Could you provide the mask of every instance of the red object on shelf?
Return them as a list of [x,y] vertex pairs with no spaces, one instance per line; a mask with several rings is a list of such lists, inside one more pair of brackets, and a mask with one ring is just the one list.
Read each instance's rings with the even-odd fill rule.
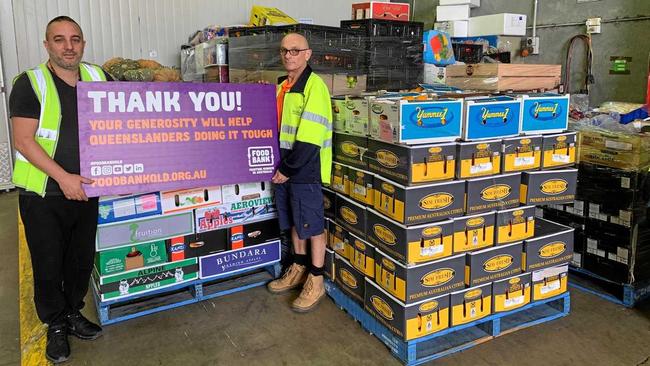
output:
[[369,19],[382,19],[386,20],[409,21],[410,17],[410,5],[405,3],[394,3],[370,1],[372,2],[358,3],[352,4],[352,20]]

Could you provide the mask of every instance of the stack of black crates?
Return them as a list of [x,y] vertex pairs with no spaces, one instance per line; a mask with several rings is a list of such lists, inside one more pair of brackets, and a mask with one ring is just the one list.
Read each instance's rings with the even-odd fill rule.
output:
[[416,87],[423,79],[423,61],[422,57],[423,23],[419,22],[412,22],[372,19],[352,20],[341,21],[341,28],[361,31],[365,37],[364,68],[361,73],[367,75],[367,91],[406,89]]

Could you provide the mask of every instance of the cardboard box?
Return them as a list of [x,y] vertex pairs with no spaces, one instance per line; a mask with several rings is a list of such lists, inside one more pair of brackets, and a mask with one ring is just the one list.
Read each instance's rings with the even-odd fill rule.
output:
[[247,201],[198,208],[194,210],[196,228],[196,232],[199,233],[226,228],[247,223],[270,219],[277,217],[277,209],[273,201],[273,197],[266,197],[264,198],[258,198]]
[[520,241],[531,238],[535,235],[535,206],[524,206],[505,210],[497,211],[496,216],[496,245],[506,244]]
[[374,175],[368,172],[350,167],[346,171],[345,178],[345,185],[348,186],[350,198],[364,205],[372,206],[374,199],[373,183]]
[[349,199],[337,193],[336,203],[337,213],[336,219],[347,231],[360,237],[365,239],[366,235],[366,210],[365,206],[360,205]]
[[222,193],[221,186],[215,186],[211,187],[192,189],[169,191],[164,191],[160,192],[162,199],[162,209],[165,214],[169,213],[185,211],[190,211],[195,208],[218,204],[222,204]]
[[325,254],[324,269],[324,275],[331,280],[334,282],[335,278],[334,259],[335,253],[332,249],[326,248]]
[[550,169],[560,167],[564,167],[573,166],[576,162],[577,140],[577,132],[567,132],[553,135],[545,135],[543,138],[543,146],[542,169]]
[[[276,85],[279,78],[286,75],[288,73],[284,70],[268,70],[250,69],[232,68],[232,67],[228,69],[229,79],[229,83],[256,83],[263,81],[273,85]],[[198,81],[202,81],[202,79]]]
[[590,163],[625,170],[646,170],[650,164],[650,135],[644,134],[611,131],[596,127],[582,128],[579,135],[580,141],[580,162]]
[[480,285],[516,275],[522,272],[521,268],[522,260],[522,243],[518,242],[510,244],[494,247],[467,253],[467,258],[465,282],[468,287],[472,287]]
[[[479,63],[481,64],[451,65],[447,66],[447,85],[467,90],[478,90],[496,92],[529,91],[535,89],[551,90],[559,87],[562,65],[523,64],[519,63]],[[495,41],[491,46],[508,49],[508,42],[502,38],[515,38],[494,36]],[[503,41],[503,47],[498,46],[498,41]],[[489,37],[481,37],[490,43]],[[518,41],[514,39],[509,42]],[[514,52],[518,50],[510,50]]]
[[459,179],[465,179],[474,178],[498,174],[501,172],[501,162],[502,140],[490,140],[479,142],[461,142],[457,144],[457,160],[458,158],[456,177]]
[[227,229],[228,233],[228,250],[240,249],[246,247],[250,247],[271,241],[280,238],[280,232],[278,219],[274,219],[266,220],[250,223],[234,226]]
[[350,246],[352,249],[351,265],[354,267],[366,276],[370,278],[374,278],[374,274],[375,266],[374,262],[375,252],[375,247],[358,237],[351,234],[350,237],[351,241]]
[[367,157],[369,170],[374,173],[385,177],[405,186],[413,184],[426,183],[453,179],[456,168],[456,148],[455,143],[445,143],[417,146],[411,146],[397,145],[369,139]]
[[444,85],[446,78],[446,66],[437,66],[433,64],[425,63],[424,66],[424,84],[439,84]]
[[453,21],[434,22],[434,29],[444,32],[448,33],[452,37],[468,37],[469,20],[457,20]]
[[389,293],[404,303],[408,304],[427,299],[465,287],[463,267],[465,262],[465,255],[458,255],[441,259],[431,262],[408,266],[402,264],[380,250],[376,248],[375,269],[375,282]]
[[551,93],[541,93],[539,94],[528,94],[522,95],[522,133],[527,134],[538,134],[557,133],[565,131],[568,127],[569,101],[570,96],[568,94],[564,95],[560,95]]
[[105,196],[99,198],[98,221],[99,225],[116,222],[141,218],[161,214],[162,212],[160,194],[157,192],[144,194],[121,196]]
[[392,296],[368,279],[366,279],[366,289],[364,305],[365,310],[396,335],[407,341],[432,334],[448,328],[449,326],[449,295],[443,295],[427,300],[407,305]]
[[471,8],[480,7],[480,0],[440,0],[439,3],[444,6],[451,5],[469,5]]
[[577,169],[567,169],[565,170],[542,171],[534,172],[522,172],[522,183],[520,193],[520,203],[527,205],[540,205],[553,204],[574,203],[577,183]]
[[568,265],[563,265],[561,266],[547,268],[532,272],[533,294],[533,301],[537,301],[553,297],[561,294],[567,291],[568,279]]
[[360,95],[364,93],[367,83],[367,75],[363,74],[361,75],[357,75],[341,73],[332,74],[318,73],[318,74],[325,83],[329,90],[331,96]]
[[484,97],[465,99],[465,114],[462,137],[466,141],[491,139],[516,136],[520,133],[521,111],[521,99],[504,96],[498,96],[494,97]]
[[450,99],[428,100],[413,100],[376,98],[371,103],[369,135],[375,139],[390,143],[413,144],[418,144],[440,142],[453,142],[461,136],[461,132],[463,113],[463,100]]
[[405,264],[416,264],[451,256],[453,247],[453,224],[452,220],[439,221],[434,223],[411,226],[405,226],[388,218],[373,210],[368,208],[367,235],[368,241],[375,245],[392,257]]
[[450,298],[451,318],[450,322],[452,327],[472,322],[488,316],[492,313],[492,285],[489,283],[484,285],[470,288],[451,293]]
[[125,272],[108,276],[100,276],[96,271],[93,276],[94,280],[93,283],[102,301],[121,299],[189,282],[198,278],[198,266],[196,258],[181,261],[152,266]]
[[325,217],[330,218],[334,218],[336,214],[335,206],[335,202],[336,192],[330,189],[323,187],[322,190],[323,194],[324,206],[324,213]]
[[500,209],[501,210],[519,206],[519,202],[521,178],[521,173],[510,173],[496,176],[472,179],[466,181],[466,212],[468,215],[492,211]]
[[469,26],[468,33],[470,37],[475,36],[497,35],[508,36],[526,36],[526,15],[521,14],[499,13],[500,14],[495,14],[480,16],[476,16],[469,19]]
[[167,254],[165,246],[165,241],[157,241],[149,243],[136,245],[129,247],[125,247],[101,251],[98,251],[95,256],[95,266],[97,273],[103,276],[112,274],[155,265],[167,262]]
[[232,250],[205,256],[199,258],[200,278],[203,279],[218,278],[226,275],[230,275],[244,271],[249,271],[253,269],[272,265],[279,262],[281,258],[281,244],[280,240],[274,240],[263,244]]
[[350,194],[349,183],[346,178],[348,171],[348,166],[337,162],[333,162],[332,166],[331,175],[332,173],[331,182],[331,187],[334,191],[347,196]]
[[465,181],[455,181],[410,187],[406,187],[375,175],[374,184],[375,197],[374,204],[374,209],[379,212],[402,224],[409,225],[419,224],[461,216],[464,214]]
[[346,96],[346,101],[345,106],[347,110],[346,119],[346,132],[352,135],[364,137],[368,135],[369,121],[369,115],[370,103],[373,97],[367,97],[359,96],[361,97]]
[[447,6],[436,6],[436,21],[439,22],[443,21],[464,20],[468,20],[470,17],[470,5],[449,5]]
[[333,153],[334,161],[363,170],[367,169],[367,162],[364,156],[368,148],[368,140],[366,137],[354,136],[348,134],[334,133],[334,144]]
[[523,137],[516,137],[503,139],[502,163],[502,172],[506,173],[531,170],[539,170],[541,166],[542,156],[542,136],[527,136]]
[[125,246],[130,246],[155,241],[162,240],[194,233],[194,224],[192,212],[185,212],[176,214],[160,216],[153,216],[141,219],[126,221],[98,226],[96,236],[96,247],[97,251]]
[[494,245],[495,231],[495,212],[489,212],[481,214],[461,217],[453,219],[453,229],[454,233],[453,248],[453,253],[456,254],[479,249],[490,247]]
[[188,258],[192,258],[204,256],[211,254],[228,250],[229,246],[229,237],[228,228],[195,234],[187,235],[183,237],[174,238],[167,240],[167,248],[170,255],[171,261],[183,260]]
[[345,107],[345,97],[341,96],[341,97],[331,97],[332,109],[333,131],[345,133],[345,123],[347,116],[347,110]]
[[352,4],[352,20],[371,19],[379,19],[403,21],[409,21],[410,17],[410,5],[407,3],[395,3],[376,1],[369,1],[371,2],[358,3]]
[[271,7],[266,7],[255,5],[253,5],[250,15],[249,25],[254,26],[279,25],[286,25],[299,23],[297,21],[278,9]]
[[227,185],[221,186],[222,198],[222,203],[227,204],[232,204],[231,210],[237,210],[248,207],[264,205],[269,204],[269,198],[273,197],[272,185],[271,182],[256,182],[254,183],[244,183]]
[[523,251],[522,270],[525,272],[533,271],[569,263],[573,259],[574,237],[574,229],[572,228],[539,218],[535,221],[536,231],[536,236],[524,241]]
[[498,313],[513,310],[524,306],[530,303],[531,299],[531,293],[532,275],[529,273],[525,273],[520,275],[505,279],[493,282],[492,287],[492,296],[493,300],[492,309],[492,313]]
[[334,261],[334,267],[336,272],[335,277],[335,281],[344,292],[357,302],[362,304],[364,300],[365,290],[365,276],[348,262],[348,261],[337,254],[335,254]]
[[329,220],[328,239],[328,244],[331,249],[344,258],[349,261],[353,259],[353,251],[351,241],[351,235],[340,225],[334,221]]

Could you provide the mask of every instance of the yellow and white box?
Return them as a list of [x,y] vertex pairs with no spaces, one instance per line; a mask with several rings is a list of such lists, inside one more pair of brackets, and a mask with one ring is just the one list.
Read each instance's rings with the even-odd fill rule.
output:
[[370,102],[375,98],[370,96],[366,97],[357,97],[347,96],[345,101],[346,115],[346,122],[345,127],[347,133],[359,136],[368,136]]
[[521,267],[522,259],[522,242],[515,243],[467,253],[465,280],[468,287],[472,287],[520,274],[522,271]]
[[568,279],[568,265],[561,265],[563,266],[552,267],[532,272],[533,292],[533,301],[544,300],[561,294],[567,291]]
[[542,142],[543,148],[542,169],[548,169],[572,166],[576,163],[577,139],[577,132],[567,132],[563,133],[550,135],[545,135]]
[[370,173],[366,171],[348,167],[345,177],[345,184],[349,190],[349,196],[354,200],[365,205],[372,206],[374,201],[373,180],[374,174]]
[[365,310],[396,335],[407,341],[435,333],[448,328],[449,326],[449,295],[447,294],[407,305],[392,296],[368,279],[366,279],[366,288],[364,306]]
[[330,187],[334,191],[344,195],[349,196],[350,192],[348,181],[346,180],[346,176],[348,173],[348,166],[337,162],[333,162],[331,174],[332,174]]
[[460,289],[465,287],[463,269],[465,261],[465,255],[460,255],[444,258],[436,261],[410,266],[405,266],[376,248],[375,267],[375,282],[389,293],[404,303],[409,304]]
[[489,212],[480,214],[460,217],[453,219],[453,229],[454,233],[453,246],[453,253],[456,254],[491,247],[494,245],[495,231],[495,212]]
[[493,313],[498,313],[513,310],[529,304],[531,301],[531,291],[532,275],[529,273],[525,273],[520,275],[493,282],[492,287],[493,307]]
[[502,172],[506,173],[533,170],[539,170],[541,166],[542,156],[542,135],[534,135],[532,136],[518,137],[508,138],[503,140],[503,148],[502,153],[503,159]]
[[527,205],[540,205],[557,204],[574,203],[576,191],[578,169],[566,169],[564,170],[538,171],[534,172],[523,172],[520,193],[520,203]]
[[478,142],[459,142],[457,145],[457,172],[456,177],[459,179],[467,179],[499,174],[501,171],[501,162],[502,140],[490,140]]
[[451,319],[451,327],[472,322],[488,316],[492,313],[492,283],[465,289],[451,293],[450,297]]
[[464,196],[465,192],[465,181],[453,181],[434,184],[406,187],[376,175],[374,181],[374,190],[375,194],[374,209],[379,212],[402,224],[411,225],[420,224],[462,216],[465,210]]
[[353,252],[350,241],[350,235],[345,228],[333,220],[328,220],[328,246],[338,254],[347,260],[351,260],[353,257]]
[[527,272],[570,263],[573,257],[574,239],[574,229],[570,227],[558,224],[544,219],[538,218],[535,223],[536,229],[536,236],[524,241],[522,268],[523,271]]
[[533,237],[535,233],[535,206],[523,206],[510,209],[497,211],[496,216],[496,245],[501,245],[524,240]]
[[438,221],[433,223],[420,225],[406,226],[392,220],[371,209],[367,209],[367,237],[370,242],[392,257],[405,264],[417,264],[451,256],[453,248],[453,222],[449,220]]
[[511,173],[496,176],[472,179],[466,181],[466,213],[469,215],[497,210],[511,208],[519,206],[521,177],[521,173]]

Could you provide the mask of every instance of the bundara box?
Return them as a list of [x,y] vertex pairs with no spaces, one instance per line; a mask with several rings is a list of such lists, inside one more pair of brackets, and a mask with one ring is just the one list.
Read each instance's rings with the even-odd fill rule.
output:
[[341,225],[349,232],[362,238],[366,238],[366,209],[365,207],[337,193],[336,202],[336,221]]
[[577,132],[567,132],[553,135],[545,135],[543,138],[543,142],[542,169],[549,169],[561,167],[573,166],[576,162],[577,140]]
[[461,142],[457,144],[457,168],[456,177],[459,179],[465,179],[481,177],[498,174],[501,172],[501,162],[502,140],[489,140],[491,141],[473,142]]
[[467,141],[490,139],[516,136],[520,133],[521,107],[521,99],[504,96],[496,96],[498,97],[476,98],[466,99],[465,104],[465,116],[463,128],[462,138]]
[[159,216],[153,216],[141,219],[126,221],[98,226],[96,237],[96,250],[101,250],[161,240],[194,233],[194,222],[192,212],[184,212],[182,213]]
[[203,188],[168,191],[160,192],[162,199],[162,209],[164,213],[168,213],[193,210],[192,209],[205,206],[218,204],[222,203],[222,191],[221,186]]
[[522,101],[522,123],[521,132],[525,134],[552,133],[562,132],[567,129],[568,125],[569,111],[569,94],[561,95],[550,93],[533,94],[521,95]]
[[502,312],[513,310],[529,304],[531,300],[531,291],[532,275],[529,273],[523,273],[523,274],[516,276],[493,282],[492,287],[492,293],[493,303],[492,310],[494,314]]
[[466,181],[466,212],[468,215],[511,208],[519,206],[521,175],[520,173],[511,173],[497,176],[472,179]]
[[458,255],[434,261],[410,266],[405,266],[376,248],[375,269],[375,282],[402,302],[409,304],[450,292],[465,287],[463,267],[465,263],[465,255]]
[[481,286],[477,286],[454,292],[450,294],[450,298],[451,318],[450,322],[451,326],[455,326],[465,324],[486,317],[492,313],[491,304],[492,306],[492,284],[488,283]]
[[148,193],[135,195],[121,196],[105,196],[99,198],[98,217],[98,225],[140,218],[150,216],[162,214],[161,200],[160,195],[157,191],[153,193]]
[[453,252],[456,254],[479,249],[490,247],[494,245],[495,231],[495,212],[489,212],[480,214],[455,218],[453,220],[453,229],[454,233],[453,244]]
[[405,186],[413,184],[427,183],[454,179],[456,166],[456,143],[445,143],[417,146],[396,145],[369,139],[367,157],[369,170]]
[[332,166],[331,175],[331,189],[336,192],[347,196],[350,192],[348,181],[346,180],[346,176],[348,173],[349,166],[340,163],[333,162]]
[[527,205],[540,205],[555,204],[572,203],[575,199],[577,180],[577,169],[568,169],[564,170],[541,171],[531,172],[522,172],[522,181],[520,193],[520,203]]
[[374,263],[375,253],[375,247],[355,235],[350,234],[350,247],[352,248],[351,263],[353,267],[354,267],[366,276],[370,278],[374,278],[374,273],[375,267]]
[[533,301],[541,300],[553,297],[561,294],[567,291],[568,279],[568,265],[562,265],[560,266],[547,268],[532,272],[533,294]]
[[364,156],[368,148],[368,141],[367,137],[356,136],[340,133],[334,133],[334,142],[333,155],[334,161],[348,165],[360,169],[367,169],[367,162]]
[[337,254],[335,254],[334,261],[335,277],[335,281],[344,292],[357,302],[362,304],[364,300],[365,288],[365,276],[348,262],[348,261]]
[[96,273],[94,274],[95,284],[102,301],[118,299],[149,292],[163,288],[180,284],[197,279],[199,272],[196,258],[181,261],[152,266],[108,276],[100,276]]
[[227,274],[232,274],[257,268],[271,265],[280,261],[281,257],[281,244],[279,239],[265,243],[249,247],[222,252],[199,258],[200,276],[201,279],[215,278]]
[[574,229],[569,227],[539,218],[535,221],[536,231],[535,237],[525,240],[523,250],[522,270],[525,272],[533,271],[569,263],[573,259],[574,236]]
[[463,113],[462,106],[462,100],[449,99],[431,100],[401,100],[387,99],[376,99],[371,103],[370,120],[370,136],[375,139],[390,143],[399,143],[408,145],[441,142],[452,142],[460,137]]
[[103,276],[112,274],[155,265],[167,262],[167,254],[165,246],[165,241],[156,241],[148,243],[113,249],[98,251],[95,256],[95,267],[99,275]]
[[353,251],[351,246],[351,242],[350,235],[345,228],[333,220],[329,220],[328,231],[328,244],[331,249],[344,258],[348,261],[352,259]]
[[421,263],[446,257],[452,255],[453,237],[453,224],[451,220],[438,221],[434,223],[410,226],[406,226],[392,220],[371,209],[367,210],[367,237],[370,242],[392,257],[405,264]]
[[467,253],[466,272],[465,277],[466,285],[469,287],[480,285],[516,275],[522,272],[521,268],[522,258],[522,242],[509,244]]
[[449,327],[449,295],[447,294],[407,305],[397,299],[382,289],[369,279],[366,279],[366,288],[364,306],[365,310],[391,331],[400,337],[405,340],[409,340],[436,333]]
[[531,170],[539,170],[541,166],[542,156],[542,136],[527,136],[523,137],[518,137],[508,138],[503,140],[502,160],[502,172],[506,173]]
[[345,177],[345,184],[349,190],[349,196],[354,200],[365,205],[372,206],[374,198],[373,183],[373,174],[368,172],[350,167],[348,167]]
[[402,224],[411,225],[419,224],[461,216],[464,214],[465,181],[455,181],[410,187],[406,187],[375,175],[374,184],[375,197],[374,204],[375,210]]
[[535,206],[523,206],[505,210],[497,211],[496,216],[496,245],[501,245],[524,240],[533,237],[535,234]]

